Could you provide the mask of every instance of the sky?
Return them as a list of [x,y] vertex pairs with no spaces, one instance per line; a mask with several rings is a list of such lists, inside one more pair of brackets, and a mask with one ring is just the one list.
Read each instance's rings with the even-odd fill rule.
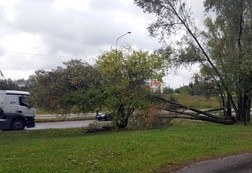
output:
[[[0,69],[6,79],[9,78],[14,80],[23,78],[27,80],[29,76],[34,74],[36,70],[41,69],[48,70],[57,68],[59,66],[63,66],[62,62],[68,61],[72,59],[81,59],[92,64],[101,53],[116,47],[116,39],[125,33],[132,32],[118,39],[118,48],[129,45],[133,48],[152,51],[161,47],[162,45],[157,38],[150,37],[146,28],[154,20],[154,16],[144,13],[142,9],[134,4],[132,0],[0,0]],[[168,71],[167,75],[164,79],[165,85],[173,88],[177,88],[188,84],[192,75],[196,70],[195,67],[183,68]],[[191,7],[197,25],[202,25],[203,11],[202,0],[187,0],[189,7]]]

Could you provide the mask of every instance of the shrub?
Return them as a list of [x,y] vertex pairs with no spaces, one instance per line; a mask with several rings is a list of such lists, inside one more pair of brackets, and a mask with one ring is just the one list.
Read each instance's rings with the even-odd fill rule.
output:
[[155,105],[151,105],[150,107],[142,111],[140,111],[130,117],[129,122],[129,128],[134,129],[149,129],[166,127],[170,125],[171,118],[162,118],[164,113],[162,110],[156,108]]

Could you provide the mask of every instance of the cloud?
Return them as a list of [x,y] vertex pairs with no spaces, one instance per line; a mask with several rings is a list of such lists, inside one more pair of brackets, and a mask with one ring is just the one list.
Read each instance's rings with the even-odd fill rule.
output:
[[130,0],[42,0],[0,0],[0,68],[3,72],[5,76],[13,79],[26,78],[38,69],[50,69],[62,66],[62,62],[67,61],[73,58],[81,59],[93,63],[97,55],[104,51],[114,48],[118,37],[131,30],[131,34],[121,38],[118,43],[118,49],[126,45],[131,45],[136,48],[153,51],[152,50],[162,47],[157,38],[151,38],[146,28],[155,17],[145,13]]
[[84,12],[88,10],[89,9],[89,5],[91,0],[84,0],[86,1],[80,0],[76,0],[72,1],[66,0],[56,0],[53,2],[53,6],[58,10],[62,10],[63,11],[67,9],[71,9],[76,10],[80,12]]
[[[2,38],[0,41],[4,54],[5,61],[3,69],[27,69],[31,68],[35,70],[39,68],[52,68],[61,65],[61,61],[66,61],[72,58],[82,58],[87,61],[92,61],[91,59],[100,52],[115,46],[116,38],[127,31],[132,31],[131,35],[120,39],[119,46],[128,44],[138,48],[147,49],[151,49],[159,47],[157,40],[151,39],[148,36],[146,21],[148,20],[149,16],[142,13],[142,9],[135,6],[131,0],[129,4],[124,1],[110,0],[103,1],[95,0],[89,1],[79,0],[74,2],[67,0],[61,1],[41,0],[21,0],[6,4],[1,4],[2,13],[0,15],[6,19],[4,24],[5,30],[0,36]],[[31,56],[30,53],[49,55],[48,57],[35,56]],[[66,58],[56,58],[60,56],[66,56]],[[32,67],[26,64],[34,63]],[[13,54],[8,54],[5,52],[13,52]],[[11,19],[6,17],[11,14]],[[28,53],[22,55],[17,53]]]
[[[23,3],[19,5],[16,13],[17,18],[13,24],[13,28],[23,32],[27,32],[41,35],[44,42],[49,47],[50,53],[56,53],[55,50],[60,50],[63,42],[75,43],[80,45],[97,47],[107,45],[114,45],[116,38],[123,33],[130,30],[137,43],[142,42],[136,39],[138,38],[143,39],[143,37],[147,38],[148,34],[146,30],[145,19],[137,16],[130,10],[132,6],[139,11],[142,10],[133,5],[129,5],[126,7],[114,0],[101,1],[93,0],[90,4],[89,10],[82,12],[67,9],[57,11],[49,1],[45,3],[38,3],[38,1],[27,1],[30,3]],[[65,46],[64,51],[72,51],[72,46],[67,50]],[[80,53],[85,52],[81,48]],[[128,43],[133,45],[134,43]]]

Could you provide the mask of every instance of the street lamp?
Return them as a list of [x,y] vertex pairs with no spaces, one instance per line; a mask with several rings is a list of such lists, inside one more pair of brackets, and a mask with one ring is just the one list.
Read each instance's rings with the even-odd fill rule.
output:
[[118,40],[124,36],[128,34],[131,34],[131,32],[128,32],[120,36],[116,39],[116,54],[117,52],[117,48]]

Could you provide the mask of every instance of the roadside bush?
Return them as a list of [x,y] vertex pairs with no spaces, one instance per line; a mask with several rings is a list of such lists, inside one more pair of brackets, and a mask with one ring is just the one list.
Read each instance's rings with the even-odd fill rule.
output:
[[129,122],[129,126],[127,126],[131,129],[146,129],[161,128],[165,127],[170,126],[170,120],[171,122],[172,118],[162,118],[164,113],[162,110],[158,109],[153,105],[147,109],[136,113],[130,117]]

